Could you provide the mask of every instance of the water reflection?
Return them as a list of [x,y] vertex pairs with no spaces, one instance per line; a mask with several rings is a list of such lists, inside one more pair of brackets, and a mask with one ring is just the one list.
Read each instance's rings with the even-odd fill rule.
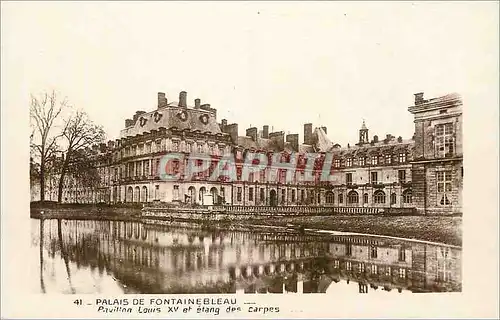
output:
[[461,250],[443,246],[370,237],[348,236],[324,236],[287,233],[273,233],[230,231],[210,231],[186,227],[156,226],[130,222],[108,221],[46,220],[32,220],[33,249],[38,251],[40,280],[39,292],[82,293],[302,293],[356,294],[364,293],[461,291]]

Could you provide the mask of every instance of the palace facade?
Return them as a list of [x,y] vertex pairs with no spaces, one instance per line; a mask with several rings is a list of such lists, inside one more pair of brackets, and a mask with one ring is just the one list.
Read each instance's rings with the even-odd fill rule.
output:
[[[169,102],[164,93],[158,93],[158,106],[152,111],[137,111],[131,119],[126,119],[119,138],[86,151],[95,163],[102,181],[98,187],[80,187],[69,177],[64,189],[63,200],[70,203],[88,203],[101,202],[112,203],[184,202],[203,205],[215,203],[248,206],[323,206],[357,208],[414,208],[419,214],[457,214],[462,212],[462,102],[460,96],[453,94],[425,101],[422,93],[415,94],[415,104],[407,109],[414,115],[415,133],[410,140],[388,134],[383,139],[375,135],[370,140],[368,128],[364,122],[359,130],[359,140],[355,144],[342,147],[328,138],[326,127],[313,128],[312,123],[304,124],[304,141],[299,143],[299,134],[286,134],[282,131],[269,133],[269,126],[247,128],[245,136],[238,136],[238,123],[229,123],[224,119],[218,122],[216,109],[195,99],[193,107],[187,105],[187,95],[184,91],[179,94],[179,101]],[[159,166],[162,156],[171,153],[208,154],[214,161],[208,170],[196,174],[194,179],[185,179],[188,174],[184,170],[188,163],[171,162],[168,168],[181,175],[178,181],[160,180]],[[241,179],[246,152],[262,153],[271,158],[273,154],[281,153],[284,161],[293,152],[297,154],[297,171],[291,180],[286,180],[286,169],[269,167],[257,174],[250,174],[250,179]],[[222,178],[212,182],[209,178],[216,166],[218,159],[232,154],[236,158],[236,178],[233,182]],[[321,174],[327,154],[333,154],[329,182],[320,181]],[[304,181],[303,175],[308,161],[315,161],[312,171],[313,181]],[[313,153],[316,158],[311,160],[306,157]]]

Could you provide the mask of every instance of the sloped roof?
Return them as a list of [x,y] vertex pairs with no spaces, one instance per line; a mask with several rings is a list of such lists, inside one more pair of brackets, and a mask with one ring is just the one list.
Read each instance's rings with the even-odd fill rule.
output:
[[[120,138],[142,134],[149,132],[152,130],[157,130],[162,127],[167,129],[174,128],[181,130],[199,131],[214,134],[223,134],[216,120],[215,114],[203,109],[196,109],[177,107],[177,103],[173,102],[166,107],[139,115],[138,119],[133,126],[121,130],[120,134]],[[207,118],[206,124],[202,122],[202,116]],[[186,115],[185,120],[182,119],[181,114]]]

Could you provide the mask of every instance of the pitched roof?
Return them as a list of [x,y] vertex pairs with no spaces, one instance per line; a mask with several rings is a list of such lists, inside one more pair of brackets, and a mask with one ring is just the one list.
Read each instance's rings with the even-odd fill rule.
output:
[[[173,102],[166,107],[160,108],[156,110],[139,115],[137,120],[134,125],[120,131],[120,138],[142,134],[149,132],[152,130],[158,130],[162,127],[167,129],[176,128],[179,130],[184,130],[199,131],[214,134],[222,134],[222,131],[217,123],[215,114],[203,109],[182,108],[177,106],[177,103]],[[204,123],[204,118],[207,121]]]

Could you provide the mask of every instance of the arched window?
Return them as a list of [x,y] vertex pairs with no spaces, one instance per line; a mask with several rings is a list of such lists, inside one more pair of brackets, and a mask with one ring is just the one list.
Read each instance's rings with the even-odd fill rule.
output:
[[188,188],[188,202],[193,204],[196,203],[196,191],[195,187],[192,186]]
[[343,203],[343,194],[341,193],[339,194],[338,195],[338,203],[341,204]]
[[367,204],[369,201],[369,197],[367,193],[366,192],[363,196],[363,203]]
[[349,204],[357,204],[359,201],[359,197],[357,192],[353,190],[349,192],[347,196],[347,200]]
[[333,204],[334,202],[334,196],[333,192],[329,191],[327,191],[325,196],[325,200],[327,204]]
[[137,187],[135,187],[134,192],[134,202],[138,203],[139,201],[140,203],[140,189],[137,185]]
[[141,198],[141,202],[148,202],[148,190],[146,186],[144,186],[142,187]]
[[126,200],[128,202],[133,202],[133,189],[132,187],[128,187],[127,191]]
[[392,192],[390,200],[391,204],[396,204],[396,195],[397,194],[393,193]]
[[198,199],[200,203],[204,204],[204,196],[206,193],[206,189],[205,187],[201,187],[198,194]]
[[378,190],[374,192],[373,197],[374,203],[381,204],[386,202],[386,196],[384,192],[380,190]]
[[412,202],[412,190],[410,189],[408,189],[404,191],[402,195],[403,199],[403,203],[411,204]]

